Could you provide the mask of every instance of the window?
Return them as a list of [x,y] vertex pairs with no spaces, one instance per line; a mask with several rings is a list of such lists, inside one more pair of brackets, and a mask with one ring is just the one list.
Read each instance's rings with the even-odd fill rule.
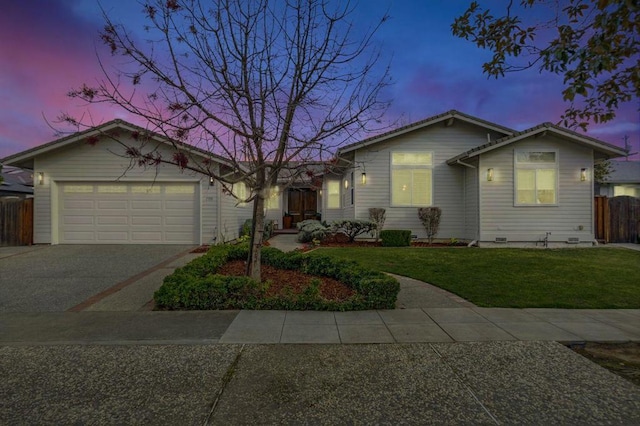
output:
[[331,180],[327,182],[327,209],[340,209],[340,182],[336,180]]
[[516,205],[553,205],[557,204],[557,153],[552,151],[515,151],[515,164],[516,170],[515,177],[515,191]]
[[391,155],[391,196],[392,206],[428,206],[432,205],[432,163],[433,165],[432,153],[428,152],[393,152]]
[[246,200],[248,196],[247,193],[247,187],[245,183],[243,182],[239,182],[234,184],[233,185],[232,190],[233,194],[237,199],[238,203],[237,206],[240,207],[244,206],[247,204],[245,200]]
[[98,185],[98,193],[127,193],[127,186],[125,185],[120,185],[112,184],[114,185],[107,184],[103,184],[105,185]]
[[278,186],[276,186],[272,188],[268,191],[267,199],[266,197],[265,201],[265,205],[266,209],[271,210],[280,210],[280,190]]
[[630,196],[640,198],[640,185],[615,185],[613,189],[614,189],[614,196]]

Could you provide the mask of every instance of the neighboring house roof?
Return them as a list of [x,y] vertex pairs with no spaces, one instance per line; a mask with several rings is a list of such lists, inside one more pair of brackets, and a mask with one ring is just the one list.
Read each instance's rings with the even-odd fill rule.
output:
[[451,123],[456,119],[506,135],[510,135],[516,132],[514,130],[467,114],[454,110],[450,111],[424,119],[379,135],[374,136],[352,144],[344,146],[338,150],[338,155],[342,154],[374,144],[378,143],[397,136],[426,127],[442,122],[447,122],[452,119]]
[[33,159],[37,156],[47,153],[78,142],[89,137],[99,135],[115,129],[123,129],[135,132],[147,132],[156,140],[171,145],[175,145],[190,153],[202,156],[205,158],[214,158],[222,163],[228,163],[227,160],[208,151],[185,143],[174,140],[155,132],[150,132],[146,129],[120,119],[116,119],[98,126],[60,138],[55,140],[15,154],[0,160],[1,163],[24,168],[33,169]]
[[33,194],[32,179],[31,174],[28,172],[20,170],[13,170],[15,171],[3,172],[1,174],[3,179],[0,185],[0,194]]
[[640,161],[616,161],[610,161],[612,172],[608,176],[604,184],[621,183],[640,183]]
[[523,131],[515,133],[479,146],[465,152],[448,160],[447,164],[451,165],[458,161],[462,161],[510,144],[537,135],[544,134],[548,132],[572,141],[578,143],[592,147],[593,149],[610,157],[618,157],[626,154],[625,150],[621,148],[596,139],[547,122]]

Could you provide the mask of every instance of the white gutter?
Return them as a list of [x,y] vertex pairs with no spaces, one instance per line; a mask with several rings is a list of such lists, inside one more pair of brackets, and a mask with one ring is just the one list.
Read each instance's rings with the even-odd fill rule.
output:
[[476,169],[477,167],[467,163],[465,163],[460,160],[456,160],[456,164],[459,164],[464,166],[467,167],[471,168]]

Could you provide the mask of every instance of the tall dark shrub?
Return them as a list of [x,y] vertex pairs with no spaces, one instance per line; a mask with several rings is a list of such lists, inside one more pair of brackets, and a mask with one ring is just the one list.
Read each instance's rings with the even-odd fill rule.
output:
[[420,219],[426,231],[429,244],[431,244],[434,236],[438,233],[439,227],[442,211],[439,207],[428,207],[424,208],[419,208],[418,213]]

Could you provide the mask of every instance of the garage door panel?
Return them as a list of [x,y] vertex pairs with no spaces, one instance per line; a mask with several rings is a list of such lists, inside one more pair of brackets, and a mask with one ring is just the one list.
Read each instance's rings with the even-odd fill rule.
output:
[[128,205],[128,204],[127,200],[99,200],[97,203],[97,208],[102,210],[106,209],[125,210],[127,209]]
[[190,241],[189,240],[185,238],[185,233],[183,232],[174,232],[166,231],[165,236],[166,240],[175,243],[190,243]]
[[192,217],[165,217],[165,225],[171,226],[174,225],[193,225],[194,223],[194,218]]
[[162,242],[162,235],[163,233],[159,231],[155,232],[147,232],[133,231],[132,234],[132,240],[136,242]]
[[98,216],[96,222],[97,225],[127,225],[129,221],[127,216],[123,216],[120,215],[116,216]]
[[197,243],[199,239],[198,234],[198,193],[196,184],[149,183],[91,183],[82,182],[70,184],[61,183],[61,189],[59,193],[59,209],[60,243],[128,243],[132,244],[151,243]]
[[193,200],[169,200],[165,201],[165,209],[172,210],[185,211],[192,211],[193,209]]
[[63,223],[66,225],[93,225],[94,223],[94,217],[92,216],[88,216],[84,215],[80,216],[73,215],[73,216],[69,215],[65,215],[64,217],[63,215]]
[[67,210],[94,210],[94,200],[78,199],[70,198],[66,198],[62,204],[63,208]]
[[162,208],[162,200],[131,200],[131,210],[158,210]]
[[142,226],[149,225],[153,225],[155,226],[162,225],[162,216],[132,216],[131,219],[132,225],[138,225]]
[[103,231],[105,230],[96,232],[97,240],[99,242],[112,242],[125,241],[129,239],[129,234],[125,231],[117,231],[113,230],[109,231]]
[[66,241],[71,242],[87,242],[95,240],[95,236],[93,230],[89,231],[70,231],[64,232],[63,236]]

